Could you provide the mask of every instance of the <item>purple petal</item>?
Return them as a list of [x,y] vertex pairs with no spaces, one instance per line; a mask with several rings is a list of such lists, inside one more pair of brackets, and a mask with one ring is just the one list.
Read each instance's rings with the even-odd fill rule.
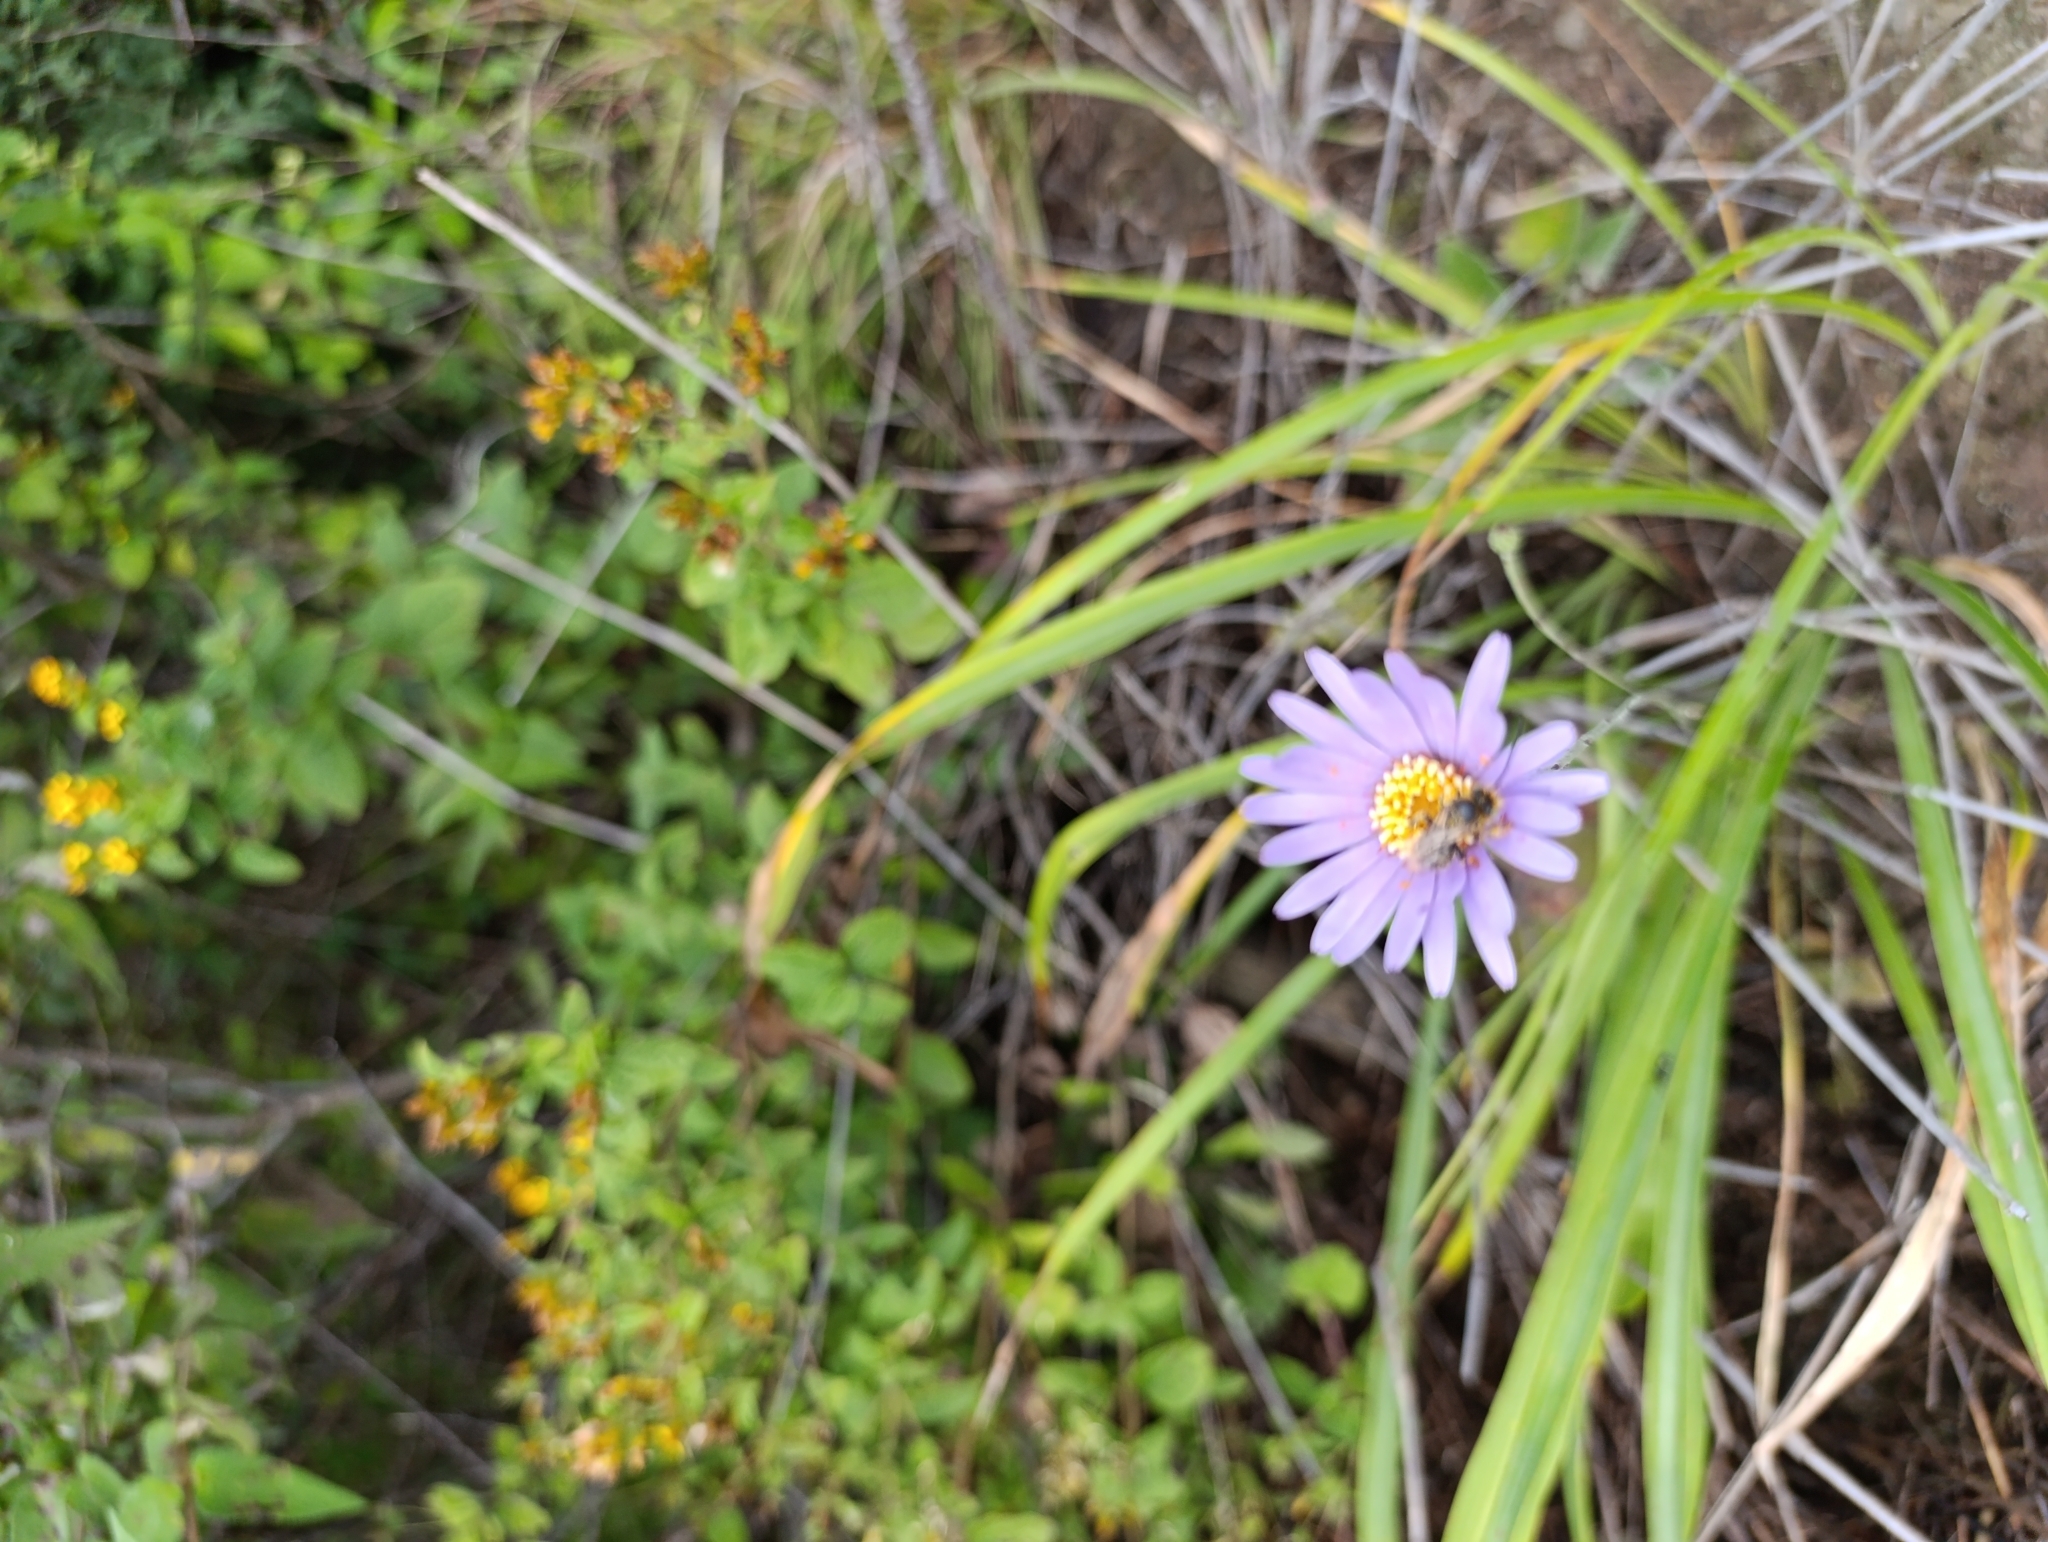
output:
[[1569,849],[1541,836],[1511,829],[1486,840],[1487,847],[1495,857],[1535,877],[1560,882],[1570,880],[1577,871],[1577,858]]
[[1350,964],[1364,953],[1384,930],[1404,892],[1400,879],[1407,869],[1394,861],[1370,902],[1346,934],[1337,940],[1329,955],[1338,964]]
[[1457,954],[1457,924],[1455,900],[1464,883],[1465,869],[1460,866],[1452,866],[1440,873],[1437,888],[1426,917],[1422,942],[1425,982],[1432,996],[1441,997],[1449,993],[1455,974]]
[[1377,881],[1375,875],[1382,866],[1399,866],[1398,861],[1381,851],[1376,844],[1356,847],[1330,859],[1296,880],[1275,902],[1273,913],[1278,919],[1291,920],[1315,911],[1355,883]]
[[1276,717],[1286,725],[1323,747],[1355,759],[1366,760],[1380,758],[1382,752],[1333,713],[1293,693],[1283,691],[1273,693],[1268,702]]
[[1248,757],[1239,768],[1246,778],[1273,788],[1303,792],[1329,792],[1349,790],[1366,797],[1386,770],[1385,756],[1377,756],[1371,764],[1317,745],[1295,746],[1275,756]]
[[1384,968],[1391,973],[1402,971],[1412,957],[1422,936],[1437,889],[1438,874],[1421,872],[1400,880],[1396,886],[1403,890],[1388,933],[1384,956]]
[[[1508,827],[1544,837],[1574,834],[1582,827],[1583,817],[1578,807],[1531,794],[1519,789],[1503,799],[1502,815]],[[1287,821],[1267,820],[1274,823]]]
[[1367,739],[1386,748],[1390,726],[1395,736],[1399,733],[1398,725],[1384,725],[1381,721],[1383,714],[1376,712],[1371,701],[1359,691],[1356,675],[1331,654],[1321,648],[1311,648],[1305,656],[1310,671],[1334,704]]
[[1562,803],[1581,805],[1592,802],[1606,795],[1610,785],[1607,773],[1592,769],[1569,769],[1540,772],[1519,779],[1516,792],[1529,793]]
[[1578,737],[1578,729],[1572,723],[1560,721],[1542,725],[1516,741],[1508,750],[1507,757],[1494,780],[1494,785],[1505,792],[1516,780],[1547,768],[1570,749]]
[[1335,944],[1343,940],[1383,889],[1396,879],[1392,864],[1370,873],[1347,887],[1322,914],[1312,934],[1310,945],[1312,952],[1330,955]]
[[1390,652],[1384,657],[1388,676],[1420,726],[1429,749],[1440,757],[1455,758],[1457,746],[1457,718],[1454,698],[1448,687],[1419,670],[1403,653]]
[[1365,817],[1321,821],[1299,826],[1269,840],[1261,849],[1260,860],[1265,866],[1283,866],[1316,860],[1356,846],[1369,844],[1377,851],[1379,840]]
[[1478,955],[1502,991],[1513,990],[1519,976],[1511,940],[1516,911],[1506,883],[1493,861],[1482,851],[1470,861],[1462,899],[1468,930]]
[[1355,670],[1349,672],[1350,685],[1368,713],[1373,738],[1392,756],[1425,750],[1428,742],[1421,726],[1403,698],[1385,678],[1371,671]]
[[1246,818],[1254,822],[1269,825],[1289,825],[1304,824],[1326,819],[1369,818],[1371,811],[1371,798],[1357,793],[1299,792],[1266,792],[1252,795],[1244,800],[1241,809]]
[[1506,739],[1506,722],[1498,708],[1512,659],[1512,650],[1505,633],[1494,632],[1485,640],[1476,656],[1459,701],[1456,757],[1463,766],[1475,772],[1488,766]]

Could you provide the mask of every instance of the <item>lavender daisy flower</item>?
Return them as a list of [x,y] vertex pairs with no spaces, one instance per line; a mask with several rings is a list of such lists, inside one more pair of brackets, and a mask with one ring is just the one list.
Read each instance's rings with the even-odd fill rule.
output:
[[1552,769],[1578,737],[1570,722],[1547,723],[1510,744],[1499,704],[1512,656],[1507,636],[1496,631],[1480,647],[1460,698],[1397,651],[1385,655],[1386,675],[1348,669],[1326,651],[1310,650],[1306,663],[1342,716],[1285,690],[1270,697],[1275,715],[1311,742],[1272,756],[1248,757],[1242,767],[1245,777],[1277,790],[1248,797],[1242,811],[1257,823],[1294,827],[1266,842],[1260,857],[1269,866],[1322,861],[1283,892],[1273,913],[1286,920],[1323,908],[1310,948],[1343,964],[1357,959],[1386,929],[1385,968],[1404,969],[1420,943],[1429,991],[1447,995],[1456,969],[1458,903],[1479,956],[1502,989],[1514,987],[1518,971],[1510,940],[1516,909],[1495,859],[1539,878],[1561,882],[1575,875],[1576,856],[1552,838],[1579,830],[1583,806],[1607,792],[1608,778],[1598,770]]

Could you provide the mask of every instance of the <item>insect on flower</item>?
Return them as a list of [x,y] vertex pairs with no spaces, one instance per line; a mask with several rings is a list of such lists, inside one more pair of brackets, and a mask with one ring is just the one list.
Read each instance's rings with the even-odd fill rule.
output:
[[1510,744],[1499,705],[1512,654],[1506,635],[1494,632],[1481,646],[1460,698],[1397,651],[1386,654],[1386,675],[1348,668],[1322,649],[1308,652],[1308,667],[1338,710],[1334,713],[1290,692],[1276,692],[1270,702],[1279,719],[1311,741],[1273,756],[1249,757],[1242,768],[1246,777],[1275,790],[1248,797],[1243,812],[1251,821],[1292,828],[1265,843],[1260,859],[1269,866],[1319,862],[1280,896],[1273,913],[1286,919],[1322,910],[1311,938],[1311,949],[1344,964],[1359,958],[1385,930],[1385,967],[1404,969],[1420,944],[1430,993],[1447,995],[1455,972],[1459,905],[1479,956],[1502,989],[1512,989],[1518,972],[1510,940],[1516,909],[1496,860],[1539,878],[1564,882],[1576,873],[1576,856],[1553,838],[1579,830],[1583,807],[1606,793],[1608,778],[1597,770],[1555,768],[1578,738],[1572,723],[1549,722]]

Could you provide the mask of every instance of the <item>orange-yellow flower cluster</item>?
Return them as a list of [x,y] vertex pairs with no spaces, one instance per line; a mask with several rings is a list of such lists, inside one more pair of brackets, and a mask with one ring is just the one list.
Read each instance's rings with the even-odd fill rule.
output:
[[873,534],[856,532],[844,510],[835,510],[816,523],[817,543],[791,567],[793,576],[802,581],[822,572],[835,579],[846,576],[850,551],[866,552],[875,545]]
[[731,325],[732,365],[736,386],[743,395],[751,397],[759,394],[765,386],[767,370],[785,363],[785,352],[771,348],[764,328],[754,310],[743,307],[736,311]]
[[45,812],[52,823],[64,828],[76,828],[96,815],[120,811],[122,803],[117,783],[111,778],[82,776],[60,771],[44,784],[42,799]]
[[495,1147],[501,1136],[504,1119],[513,1099],[513,1090],[479,1073],[468,1073],[451,1080],[425,1083],[404,1105],[404,1113],[422,1124],[422,1142],[431,1153],[460,1147],[481,1155]]
[[666,239],[659,239],[641,247],[634,254],[635,264],[650,276],[655,294],[664,299],[677,299],[703,288],[709,275],[710,252],[702,240],[693,240],[686,248]]
[[574,1089],[569,1100],[569,1116],[562,1127],[561,1142],[564,1153],[571,1159],[572,1165],[584,1165],[594,1149],[600,1117],[600,1095],[595,1085],[585,1084]]
[[39,701],[56,708],[68,710],[84,702],[89,690],[89,684],[84,675],[74,667],[53,657],[46,656],[36,660],[30,667],[27,678],[30,691]]
[[[91,685],[83,673],[68,663],[51,656],[43,656],[30,665],[27,681],[31,693],[46,705],[63,710],[72,710],[87,702],[93,694]],[[124,734],[129,713],[127,706],[108,696],[97,704],[94,723],[101,737],[110,742],[119,740]]]
[[546,1176],[534,1172],[522,1158],[510,1157],[499,1163],[491,1174],[491,1185],[505,1196],[508,1206],[514,1214],[523,1218],[535,1216],[547,1209],[552,1193],[552,1186]]
[[75,894],[84,892],[96,864],[100,872],[116,876],[132,876],[140,869],[142,850],[122,837],[114,837],[102,842],[96,850],[88,843],[81,841],[68,842],[60,849],[60,858],[67,876],[69,891]]
[[673,408],[673,397],[664,389],[636,377],[622,385],[603,377],[593,363],[559,347],[551,353],[531,355],[527,364],[535,384],[521,394],[520,403],[528,410],[528,428],[535,438],[546,444],[566,423],[581,430],[574,444],[579,451],[595,455],[605,474],[616,472],[635,437],[658,415]]
[[553,1276],[530,1275],[513,1285],[511,1293],[515,1302],[527,1315],[536,1333],[548,1338],[573,1337],[594,1325],[595,1305],[586,1298],[572,1298],[564,1293]]

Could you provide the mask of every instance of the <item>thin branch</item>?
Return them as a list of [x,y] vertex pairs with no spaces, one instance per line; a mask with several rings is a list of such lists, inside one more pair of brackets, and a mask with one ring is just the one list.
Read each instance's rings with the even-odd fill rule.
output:
[[360,691],[345,702],[350,710],[441,771],[510,812],[634,854],[645,852],[649,843],[645,834],[523,794]]

